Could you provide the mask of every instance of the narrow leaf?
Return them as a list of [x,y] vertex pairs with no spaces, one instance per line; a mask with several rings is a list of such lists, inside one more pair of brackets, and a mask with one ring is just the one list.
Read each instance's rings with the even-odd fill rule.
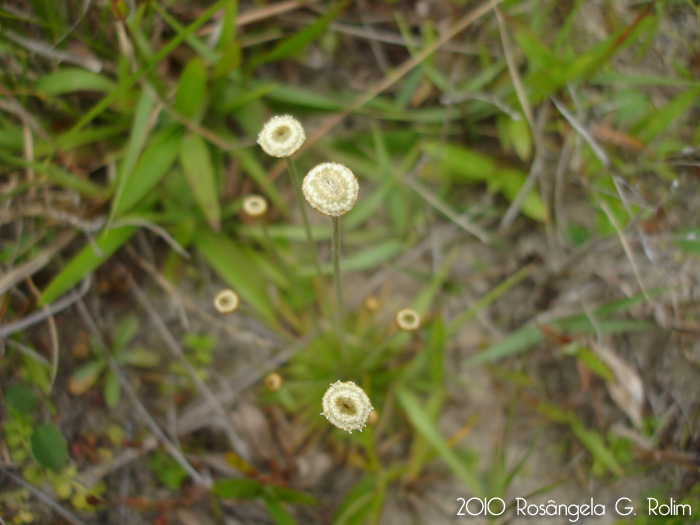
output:
[[101,235],[94,244],[88,244],[82,248],[51,282],[44,291],[39,301],[39,307],[52,302],[79,282],[87,275],[102,264],[139,229],[134,226],[125,226],[111,229]]
[[204,140],[199,135],[189,134],[182,140],[179,158],[184,173],[196,201],[207,220],[210,227],[215,231],[219,231],[220,227],[221,212],[217,187],[216,177],[209,150]]
[[121,196],[114,213],[117,217],[122,215],[134,206],[152,190],[171,168],[178,154],[182,137],[182,129],[178,126],[172,126],[156,134],[155,138],[143,153],[132,172],[125,175],[124,185]]
[[206,102],[207,72],[204,63],[201,58],[197,57],[189,62],[181,74],[177,92],[173,107],[178,112],[187,118],[191,119],[195,119],[198,115]]
[[421,406],[418,399],[414,395],[404,388],[400,388],[397,392],[397,398],[413,426],[428,442],[442,458],[455,475],[476,495],[481,495],[482,489],[479,480],[473,473],[469,471],[457,455],[448,445],[446,441],[432,422],[427,414]]

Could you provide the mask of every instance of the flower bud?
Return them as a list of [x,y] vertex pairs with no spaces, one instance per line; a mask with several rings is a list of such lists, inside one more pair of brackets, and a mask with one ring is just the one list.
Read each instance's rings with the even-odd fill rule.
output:
[[267,211],[268,207],[266,199],[264,197],[257,195],[250,195],[244,199],[243,204],[243,210],[245,214],[252,218],[258,218],[264,216]]
[[420,323],[421,319],[419,314],[414,310],[409,308],[405,308],[396,313],[396,322],[399,328],[404,331],[415,331],[420,327]]
[[217,294],[214,300],[214,306],[219,313],[225,314],[229,314],[234,312],[238,309],[240,302],[238,295],[231,289],[221,291]]

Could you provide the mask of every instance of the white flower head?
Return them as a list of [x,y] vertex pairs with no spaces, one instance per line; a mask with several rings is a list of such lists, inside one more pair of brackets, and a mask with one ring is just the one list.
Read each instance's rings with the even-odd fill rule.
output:
[[302,185],[302,191],[309,205],[322,214],[334,217],[342,216],[353,208],[357,200],[359,191],[359,182],[350,169],[338,163],[327,162],[317,165],[305,176]]
[[264,125],[258,137],[258,143],[267,154],[274,157],[282,158],[291,156],[299,150],[306,138],[304,130],[300,122],[293,117],[288,115],[282,116],[275,116]]
[[244,213],[250,217],[254,218],[258,218],[264,216],[267,211],[268,207],[267,202],[265,198],[259,195],[250,195],[244,199],[243,204],[243,209]]
[[421,319],[419,314],[415,310],[408,308],[404,308],[406,309],[399,310],[396,315],[396,322],[399,328],[404,331],[413,331],[417,330],[420,326]]
[[224,314],[229,314],[234,312],[238,309],[240,302],[238,295],[232,290],[228,289],[222,291],[217,294],[214,300],[214,305],[218,312]]
[[354,430],[362,430],[364,427],[373,408],[369,398],[363,390],[353,382],[349,381],[346,382],[339,381],[332,383],[324,395],[322,401],[323,412],[321,414],[325,416],[331,424],[350,433]]

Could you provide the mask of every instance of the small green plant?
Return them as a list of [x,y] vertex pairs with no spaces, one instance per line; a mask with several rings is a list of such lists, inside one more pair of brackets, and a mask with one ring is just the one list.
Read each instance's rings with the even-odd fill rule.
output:
[[[83,365],[71,375],[68,390],[74,395],[80,395],[88,391],[102,379],[103,383],[103,394],[106,404],[111,408],[117,407],[121,396],[121,388],[118,378],[108,365],[107,359],[95,340],[90,340],[90,347],[91,356],[88,362]],[[127,317],[117,325],[112,341],[111,350],[112,356],[119,365],[130,366],[146,369],[156,367],[160,361],[158,354],[146,348],[136,346],[128,348],[135,337],[139,325],[136,317]]]

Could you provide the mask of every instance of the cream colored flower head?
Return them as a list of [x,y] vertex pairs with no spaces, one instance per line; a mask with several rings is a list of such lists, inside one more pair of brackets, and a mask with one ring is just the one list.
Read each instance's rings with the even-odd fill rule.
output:
[[417,330],[420,326],[421,319],[419,314],[414,310],[409,308],[405,308],[397,312],[396,317],[396,322],[399,328],[404,331],[413,331]]
[[222,291],[217,294],[214,300],[214,305],[218,312],[224,314],[229,314],[234,312],[238,309],[240,302],[238,295],[232,290],[228,289]]
[[259,195],[250,195],[244,199],[243,204],[243,209],[244,213],[250,217],[254,218],[258,218],[264,216],[267,211],[268,207],[267,202],[265,198]]
[[306,138],[304,130],[300,122],[293,117],[288,115],[274,117],[264,125],[258,137],[258,143],[267,154],[274,157],[282,158],[291,156],[299,150]]
[[302,185],[302,191],[309,205],[322,214],[334,217],[342,216],[353,208],[357,200],[359,191],[359,182],[351,170],[341,164],[328,162],[320,164],[313,168],[304,178]]
[[366,423],[370,413],[373,409],[370,400],[365,392],[353,382],[349,381],[345,382],[337,381],[336,383],[332,383],[324,395],[322,401],[323,412],[321,414],[325,416],[331,424],[350,433],[354,430],[362,430]]

